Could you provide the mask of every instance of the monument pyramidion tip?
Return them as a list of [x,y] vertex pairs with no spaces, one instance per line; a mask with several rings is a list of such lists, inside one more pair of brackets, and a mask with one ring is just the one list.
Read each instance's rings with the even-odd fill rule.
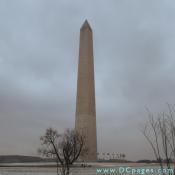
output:
[[81,28],[81,30],[84,29],[88,29],[92,31],[91,27],[87,19],[86,19]]

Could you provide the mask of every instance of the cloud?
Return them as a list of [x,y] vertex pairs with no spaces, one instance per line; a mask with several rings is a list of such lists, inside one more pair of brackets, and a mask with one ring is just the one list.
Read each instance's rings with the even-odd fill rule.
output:
[[164,109],[166,101],[174,106],[174,98],[173,94],[175,86],[174,77],[175,36],[174,32],[175,28],[174,22],[175,12],[174,13],[175,3],[171,0],[154,0],[142,1],[138,0],[128,1],[115,1],[111,0],[107,1],[91,1],[84,2],[79,0],[73,1],[68,0],[52,1],[43,0],[9,1],[0,1],[0,26],[0,137],[0,154],[35,154],[39,144],[38,139],[47,127],[52,126],[56,127],[60,132],[69,127],[74,127],[75,108],[77,73],[79,38],[79,28],[87,17],[93,29],[94,41],[94,52],[96,95],[97,112],[98,142],[99,152],[124,152],[128,159],[133,159],[152,158],[152,153],[145,141],[139,130],[139,125],[146,120],[146,114],[145,107],[149,107],[152,111],[156,113]]

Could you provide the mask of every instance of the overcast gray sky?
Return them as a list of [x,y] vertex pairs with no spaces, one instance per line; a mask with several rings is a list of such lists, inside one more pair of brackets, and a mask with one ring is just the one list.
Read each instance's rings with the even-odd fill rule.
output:
[[156,114],[161,111],[166,109],[166,102],[170,103],[174,108],[175,102],[175,81],[174,77],[175,71],[175,0],[169,0],[73,0],[0,0],[0,154],[12,154],[37,155],[37,149],[40,145],[39,138],[44,132],[47,127],[55,127],[59,132],[63,132],[65,128],[74,128],[77,74],[79,39],[79,29],[86,18],[89,22],[93,30],[94,38],[94,54],[96,93],[97,123],[98,145],[98,152],[112,152],[125,153],[127,159],[135,160],[140,159],[153,158],[151,149],[139,130],[140,126],[147,119],[147,113],[145,109],[147,107]]

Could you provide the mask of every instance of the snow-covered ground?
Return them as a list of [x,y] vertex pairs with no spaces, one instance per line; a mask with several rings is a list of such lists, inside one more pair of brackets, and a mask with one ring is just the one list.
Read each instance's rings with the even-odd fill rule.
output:
[[[89,163],[86,165],[91,165],[84,168],[79,166],[74,166],[76,167],[71,168],[70,175],[108,175],[106,174],[121,175],[140,174],[151,175],[149,174],[156,175],[160,174],[162,173],[158,173],[159,166],[155,164],[151,164],[123,163]],[[21,165],[25,166],[26,165],[35,165],[35,167],[9,167],[0,167],[0,175],[56,175],[56,168],[54,167],[36,167],[36,165],[52,165],[50,164],[40,164],[36,163],[38,164],[20,164]],[[19,165],[19,164],[15,164],[15,165]],[[150,169],[150,174],[149,172]],[[151,170],[152,168],[152,172]],[[154,169],[154,173],[153,171]]]

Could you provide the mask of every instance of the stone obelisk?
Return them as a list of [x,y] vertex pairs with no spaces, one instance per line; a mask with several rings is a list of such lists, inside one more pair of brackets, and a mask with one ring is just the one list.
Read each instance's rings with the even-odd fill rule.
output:
[[78,75],[77,88],[76,109],[76,113],[75,128],[77,131],[85,136],[85,146],[87,147],[88,153],[84,158],[87,161],[96,161],[97,159],[97,145],[96,124],[96,117],[95,96],[95,90],[94,75],[94,71],[93,50],[93,37],[92,30],[87,20],[86,20],[82,26],[80,30],[80,37],[79,54]]

